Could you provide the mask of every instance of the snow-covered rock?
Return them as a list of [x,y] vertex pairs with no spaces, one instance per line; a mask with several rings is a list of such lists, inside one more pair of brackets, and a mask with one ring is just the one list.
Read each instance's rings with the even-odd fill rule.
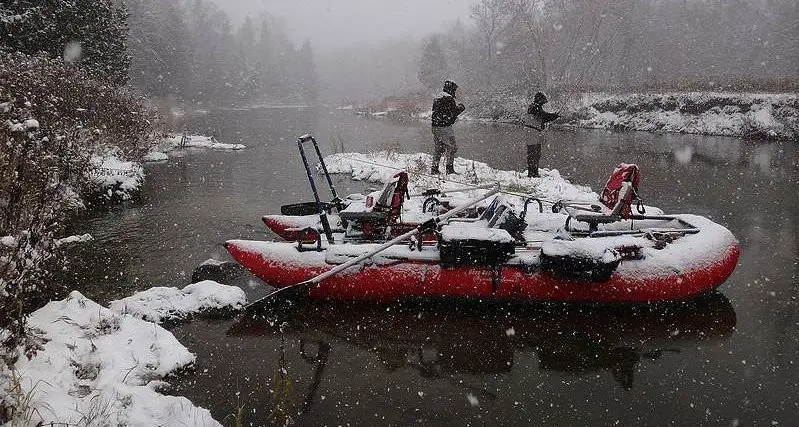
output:
[[43,349],[29,360],[23,357],[15,365],[21,389],[16,392],[28,397],[25,403],[33,425],[40,420],[42,424],[75,425],[118,425],[135,426],[178,425],[215,426],[221,425],[212,418],[209,411],[195,406],[186,397],[161,395],[156,389],[164,385],[162,379],[173,372],[191,365],[196,357],[176,340],[174,336],[160,326],[101,306],[77,292],[72,292],[67,299],[50,303],[30,315],[29,326],[40,329],[45,340]]
[[90,182],[94,192],[104,199],[111,200],[129,200],[139,191],[144,180],[144,170],[140,163],[121,160],[114,154],[108,154],[104,156],[94,155],[91,159],[91,168],[89,172]]
[[210,280],[200,282],[188,285],[181,290],[173,287],[155,287],[135,294],[121,300],[111,301],[110,306],[111,310],[120,313],[128,313],[138,318],[158,323],[170,320],[179,320],[184,319],[196,313],[208,311],[237,310],[243,307],[246,303],[246,296],[243,290],[237,287],[224,285]]

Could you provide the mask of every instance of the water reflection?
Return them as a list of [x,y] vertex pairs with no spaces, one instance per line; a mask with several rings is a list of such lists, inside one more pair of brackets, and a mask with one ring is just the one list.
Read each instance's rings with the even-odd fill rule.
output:
[[751,144],[741,140],[730,140],[722,138],[718,140],[705,137],[692,144],[685,144],[673,147],[673,154],[675,162],[683,167],[695,162],[715,167],[735,165],[742,167],[767,176],[773,176],[786,173],[789,166],[779,159],[779,155],[783,153],[784,143],[773,142],[769,143],[760,142]]
[[[307,367],[295,366],[298,370],[311,370],[313,379],[304,394],[302,412],[308,412],[316,398],[318,387],[330,360],[353,349],[373,354],[386,372],[413,371],[421,380],[450,380],[452,388],[460,388],[482,400],[495,400],[496,393],[455,380],[458,374],[484,375],[513,372],[517,359],[533,355],[537,358],[538,370],[583,375],[608,372],[621,388],[628,390],[634,388],[634,377],[640,363],[657,363],[662,358],[681,358],[696,349],[698,341],[725,341],[732,335],[736,322],[735,310],[725,296],[715,293],[689,302],[642,306],[592,306],[536,305],[427,302],[381,305],[302,302],[278,316],[255,314],[240,318],[228,331],[229,336],[250,339],[257,337],[293,340]],[[296,375],[308,376],[307,372]]]
[[[282,346],[286,373],[282,383],[297,401],[290,414],[305,411],[304,424],[411,425],[423,419],[430,425],[572,425],[649,424],[710,425],[790,423],[798,406],[799,302],[799,206],[796,202],[799,156],[793,141],[761,142],[730,138],[571,129],[529,133],[518,127],[464,122],[457,125],[459,156],[486,162],[494,168],[524,171],[526,143],[545,136],[541,167],[556,168],[575,182],[601,189],[613,167],[622,161],[639,164],[644,178],[639,191],[648,203],[668,211],[703,214],[728,227],[741,241],[743,251],[738,268],[721,288],[736,310],[722,296],[709,313],[702,307],[652,308],[628,314],[608,309],[579,310],[544,306],[483,308],[393,306],[374,308],[343,305],[297,308],[283,335],[252,322],[252,332],[239,323],[228,333],[230,322],[199,319],[171,330],[197,357],[198,370],[178,381],[176,393],[186,396],[221,420],[243,405],[254,425],[277,423],[261,409],[274,403],[275,379]],[[274,239],[259,220],[264,213],[277,212],[281,205],[312,198],[296,148],[297,135],[314,133],[324,154],[335,150],[363,152],[393,146],[406,153],[431,151],[430,124],[371,120],[338,111],[273,110],[221,111],[185,118],[183,125],[192,133],[216,133],[220,141],[248,145],[242,152],[201,152],[147,166],[145,188],[133,209],[88,214],[74,225],[73,234],[91,233],[96,240],[76,247],[64,274],[67,286],[100,301],[120,298],[150,286],[185,286],[192,270],[208,258],[229,259],[221,243],[230,238]],[[342,175],[335,183],[339,193],[362,192],[370,183],[352,182]],[[241,282],[251,301],[264,295],[267,287]]]

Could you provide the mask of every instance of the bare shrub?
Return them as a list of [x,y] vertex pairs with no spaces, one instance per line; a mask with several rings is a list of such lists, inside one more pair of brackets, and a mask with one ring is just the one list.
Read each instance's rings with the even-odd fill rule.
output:
[[[10,332],[3,340],[2,362],[12,365],[17,347],[27,342],[26,316],[45,301],[52,292],[50,274],[59,259],[54,239],[60,234],[65,215],[82,205],[79,195],[87,184],[90,155],[100,147],[115,145],[131,160],[135,160],[145,153],[150,121],[143,99],[125,89],[92,80],[86,71],[57,59],[0,51],[0,327]],[[29,357],[35,352],[34,346],[24,346],[32,348]]]

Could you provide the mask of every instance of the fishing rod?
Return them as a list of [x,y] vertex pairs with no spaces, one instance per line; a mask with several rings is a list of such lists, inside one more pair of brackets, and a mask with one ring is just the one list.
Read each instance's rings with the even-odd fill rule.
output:
[[524,127],[534,129],[538,131],[543,131],[545,126],[539,127],[525,123],[522,121],[492,121],[492,123],[496,123],[505,124],[515,125]]
[[445,190],[433,189],[429,189],[422,192],[418,193],[409,194],[410,197],[421,196],[431,196],[462,192],[467,191],[471,191],[479,189],[488,189],[494,187],[497,183],[488,183],[490,184],[478,185],[471,185],[461,188]]

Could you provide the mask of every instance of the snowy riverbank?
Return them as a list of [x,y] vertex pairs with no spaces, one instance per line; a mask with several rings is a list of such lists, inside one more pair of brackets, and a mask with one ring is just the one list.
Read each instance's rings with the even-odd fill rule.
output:
[[[561,112],[562,117],[554,125],[615,130],[628,130],[673,133],[683,133],[763,139],[799,140],[799,95],[794,93],[774,94],[759,94],[719,92],[674,92],[670,93],[636,93],[620,95],[615,94],[589,93],[572,96],[566,106],[554,95],[546,107],[548,111]],[[529,101],[526,97],[503,93],[484,94],[462,99],[468,105],[463,120],[518,122],[524,118]],[[418,116],[424,120],[430,117],[429,111]]]
[[[92,195],[104,201],[123,201],[130,200],[140,189],[145,177],[144,169],[141,163],[121,160],[119,153],[115,150],[111,149],[103,155],[91,156],[89,174]],[[221,143],[211,136],[195,135],[183,135],[169,134],[162,137],[143,158],[142,162],[155,162],[167,160],[171,157],[181,157],[188,151],[216,150],[233,151],[247,148],[242,144]]]
[[688,93],[647,94],[632,94],[624,96],[615,96],[600,94],[589,94],[582,97],[566,123],[582,127],[621,130],[634,130],[656,132],[699,134],[764,139],[799,139],[799,96],[795,94],[745,94],[692,92]]
[[[222,285],[212,281],[203,281],[182,288],[154,287],[103,307],[75,291],[64,300],[51,302],[30,316],[29,326],[38,330],[39,351],[29,359],[21,355],[11,371],[0,371],[0,389],[10,390],[0,403],[15,408],[17,418],[33,425],[50,423],[112,425],[187,425],[220,426],[207,409],[198,407],[184,397],[161,394],[168,384],[163,380],[192,366],[197,358],[159,323],[185,320],[202,312],[237,312],[246,302],[246,296],[240,288]],[[404,169],[410,172],[409,194],[416,195],[430,188],[449,190],[468,188],[480,192],[487,191],[480,186],[499,185],[505,190],[552,200],[562,199],[596,201],[598,196],[591,188],[572,184],[553,169],[539,169],[540,177],[528,178],[526,173],[493,169],[484,163],[458,157],[454,167],[461,175],[428,175],[431,156],[424,153],[406,154],[384,151],[375,153],[343,153],[326,156],[325,161],[331,173],[349,174],[353,179],[383,184],[398,170]],[[468,191],[446,195],[456,205],[471,196]],[[91,236],[75,236],[64,240],[64,244],[77,244]],[[413,196],[407,205],[419,204],[423,198]]]
[[192,366],[196,357],[169,332],[155,322],[179,319],[207,311],[238,310],[245,304],[246,297],[241,289],[208,281],[191,284],[181,290],[175,288],[157,287],[111,303],[109,308],[103,307],[74,290],[65,300],[51,302],[30,316],[29,327],[38,330],[39,351],[29,359],[21,355],[12,371],[0,371],[0,386],[9,392],[0,402],[15,409],[11,425],[126,425],[135,426],[174,425],[219,426],[208,410],[197,407],[184,397],[163,395],[158,391],[169,387],[163,378]]

